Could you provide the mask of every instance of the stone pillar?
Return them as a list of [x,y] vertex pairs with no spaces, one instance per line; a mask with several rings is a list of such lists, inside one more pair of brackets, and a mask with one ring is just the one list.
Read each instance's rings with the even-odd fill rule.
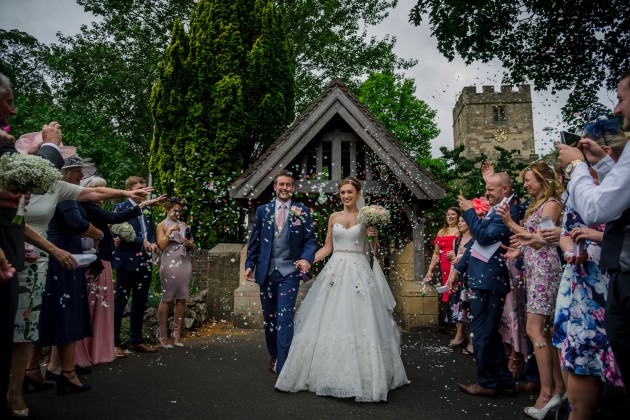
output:
[[394,315],[404,331],[408,332],[429,327],[438,327],[439,322],[438,313],[438,294],[434,288],[425,284],[421,279],[414,278],[414,243],[410,242],[404,248],[393,253],[390,262],[390,284],[396,303]]
[[227,320],[231,318],[234,310],[234,304],[233,293],[234,289],[238,287],[239,281],[239,272],[240,254],[243,244],[235,244],[223,243],[217,245],[207,252],[207,266],[206,287],[207,291],[206,301],[208,308],[208,318],[219,320],[223,319]]
[[251,329],[263,328],[263,320],[260,299],[260,288],[258,284],[245,280],[244,275],[247,250],[247,245],[242,245],[239,254],[239,265],[238,286],[233,293],[233,319],[235,327]]

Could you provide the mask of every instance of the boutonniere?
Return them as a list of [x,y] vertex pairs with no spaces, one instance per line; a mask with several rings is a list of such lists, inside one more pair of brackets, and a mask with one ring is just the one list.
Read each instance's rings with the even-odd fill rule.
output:
[[142,210],[142,213],[145,217],[149,215],[150,214],[150,210],[146,208]]
[[304,213],[302,209],[299,207],[294,205],[290,207],[289,215],[290,215],[297,218],[302,218],[304,217]]

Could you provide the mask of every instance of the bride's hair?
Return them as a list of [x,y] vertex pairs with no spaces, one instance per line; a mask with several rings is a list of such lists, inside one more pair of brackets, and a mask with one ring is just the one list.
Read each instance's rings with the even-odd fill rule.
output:
[[362,188],[361,183],[357,178],[353,177],[346,177],[339,183],[338,187],[338,191],[340,191],[341,187],[344,185],[349,184],[353,186],[357,191],[357,193],[360,193]]

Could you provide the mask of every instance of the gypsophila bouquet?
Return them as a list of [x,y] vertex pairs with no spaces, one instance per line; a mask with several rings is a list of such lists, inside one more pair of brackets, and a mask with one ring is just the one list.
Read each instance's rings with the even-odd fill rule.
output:
[[[368,205],[363,207],[359,210],[358,219],[357,217],[358,222],[365,225],[370,227],[380,225],[387,225],[390,221],[390,212],[382,206],[376,205]],[[369,243],[374,241],[374,237],[369,237],[368,239]]]
[[24,218],[25,198],[25,194],[29,192],[32,194],[41,195],[54,192],[57,181],[60,179],[60,172],[48,161],[38,156],[15,153],[6,153],[0,159],[0,188],[9,191],[22,194],[17,212],[12,222],[14,224],[22,224]]
[[127,242],[133,242],[136,236],[136,233],[133,227],[129,223],[125,222],[124,223],[112,225],[110,229],[112,233],[116,234],[123,240]]

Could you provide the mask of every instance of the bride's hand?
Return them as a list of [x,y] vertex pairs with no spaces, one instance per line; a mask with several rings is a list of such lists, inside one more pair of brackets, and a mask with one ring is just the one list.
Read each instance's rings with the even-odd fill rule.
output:
[[370,226],[367,230],[367,235],[371,237],[378,238],[378,229],[374,226]]

